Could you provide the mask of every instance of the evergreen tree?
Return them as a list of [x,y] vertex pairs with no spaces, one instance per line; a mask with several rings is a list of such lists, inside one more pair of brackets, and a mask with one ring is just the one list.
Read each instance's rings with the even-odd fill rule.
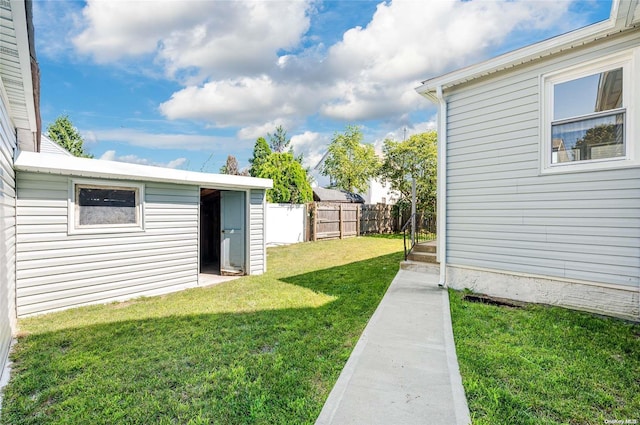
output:
[[249,172],[251,176],[256,177],[259,175],[260,171],[265,160],[272,152],[266,140],[262,136],[256,140],[253,152],[253,156],[249,159],[250,167]]
[[76,157],[80,157],[93,158],[93,155],[85,151],[83,144],[84,144],[84,140],[67,115],[61,115],[51,124],[47,128],[47,136],[52,140]]
[[280,125],[276,127],[276,130],[274,134],[268,133],[269,143],[270,147],[273,152],[282,153],[288,148],[291,142],[290,138],[287,138],[287,133],[285,129]]

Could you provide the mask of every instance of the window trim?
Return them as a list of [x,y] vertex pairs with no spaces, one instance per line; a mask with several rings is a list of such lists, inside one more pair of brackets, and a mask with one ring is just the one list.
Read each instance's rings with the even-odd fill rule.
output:
[[[91,179],[69,179],[68,207],[68,234],[91,234],[114,233],[141,232],[145,231],[144,222],[144,184],[124,181],[95,180]],[[78,218],[77,209],[78,208],[76,196],[79,188],[118,189],[135,191],[136,213],[137,222],[134,224],[110,224],[84,225],[80,226],[77,222]]]
[[[566,173],[618,168],[639,165],[640,161],[638,157],[640,150],[639,141],[634,139],[636,123],[640,120],[637,103],[639,86],[632,77],[636,69],[640,69],[638,52],[640,48],[634,49],[611,55],[557,71],[540,74],[540,133],[541,137],[539,158],[541,174],[556,173]],[[552,123],[556,123],[563,121],[575,122],[581,119],[587,119],[594,116],[612,114],[617,111],[625,114],[624,129],[625,155],[617,157],[557,163],[552,163]],[[555,85],[611,70],[617,68],[623,68],[623,104],[620,108],[553,121],[554,89]]]

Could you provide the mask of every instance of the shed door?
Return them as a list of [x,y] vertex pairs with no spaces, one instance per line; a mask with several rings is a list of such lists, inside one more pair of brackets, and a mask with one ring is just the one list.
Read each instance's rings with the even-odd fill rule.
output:
[[243,274],[245,270],[245,193],[234,191],[222,191],[220,200],[221,222],[221,249],[220,254],[221,274]]

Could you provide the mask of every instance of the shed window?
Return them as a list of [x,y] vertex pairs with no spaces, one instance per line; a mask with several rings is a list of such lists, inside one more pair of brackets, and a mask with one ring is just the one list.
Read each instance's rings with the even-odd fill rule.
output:
[[137,189],[83,187],[78,185],[76,188],[77,192],[78,224],[81,226],[88,225],[102,225],[137,224],[138,219],[136,205]]
[[541,153],[541,166],[542,172],[576,171],[616,167],[635,163],[632,122],[635,116],[633,106],[634,98],[633,94],[638,90],[631,78],[634,59],[634,52],[615,55],[575,67],[542,76],[543,94],[543,118],[541,122],[543,138]]
[[80,182],[72,182],[72,204],[70,208],[70,233],[77,232],[110,232],[142,230],[142,206],[141,201],[142,185],[132,184],[126,184],[114,186]]

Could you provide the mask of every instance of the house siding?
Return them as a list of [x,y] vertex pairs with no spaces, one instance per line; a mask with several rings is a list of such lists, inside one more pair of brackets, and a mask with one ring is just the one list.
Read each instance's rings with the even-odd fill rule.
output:
[[144,183],[144,232],[134,232],[99,234],[68,234],[67,222],[68,216],[69,177],[20,172],[17,176],[17,314],[21,316],[87,304],[165,293],[197,285],[198,271],[198,220],[199,188],[194,186],[154,183]]
[[249,238],[249,274],[263,274],[266,270],[265,245],[265,190],[250,190],[249,215],[249,225],[250,229]]
[[16,220],[15,197],[15,174],[13,170],[13,153],[17,143],[14,130],[5,105],[0,94],[0,365],[3,365],[8,353],[12,337],[12,330],[15,326],[15,255],[16,251],[15,244]]
[[[540,75],[579,64],[640,45],[640,32],[636,31],[630,35],[609,39],[594,46],[576,48],[569,52],[510,71],[502,72],[470,84],[461,85],[444,93],[448,100],[447,121],[447,264],[615,285],[622,288],[639,288],[640,282],[640,167],[572,173],[541,175],[539,161],[540,137]],[[640,130],[636,124],[636,138]]]

